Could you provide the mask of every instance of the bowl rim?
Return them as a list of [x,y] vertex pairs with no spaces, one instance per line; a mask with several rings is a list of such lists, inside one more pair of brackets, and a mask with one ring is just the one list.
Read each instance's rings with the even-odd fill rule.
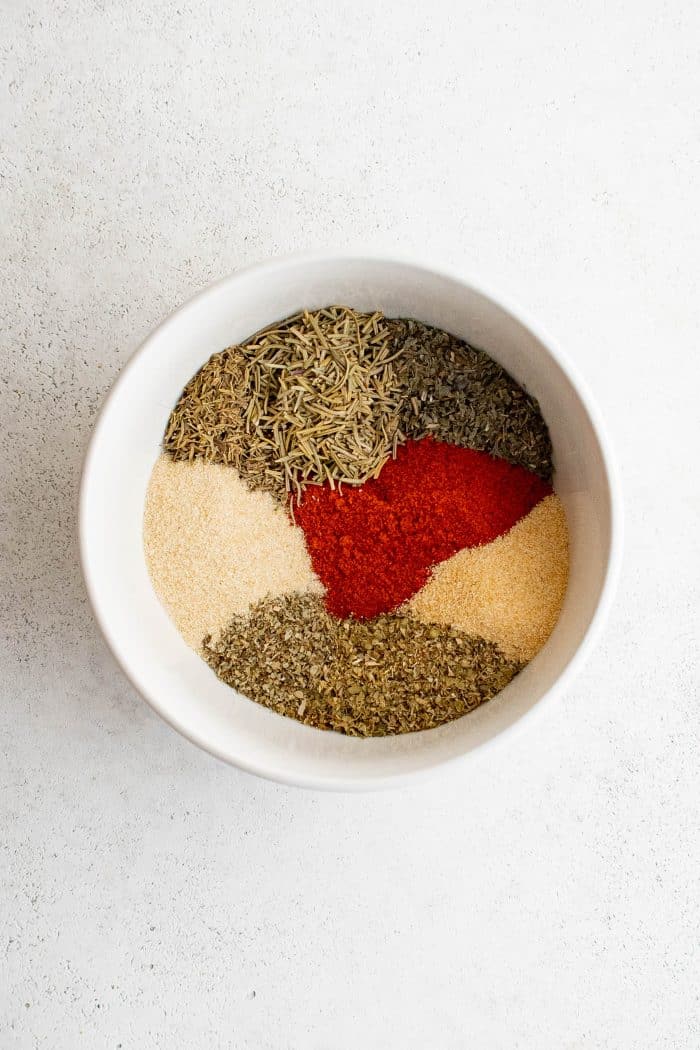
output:
[[[230,765],[273,782],[319,790],[355,792],[402,786],[468,760],[483,757],[491,747],[499,746],[531,726],[575,679],[599,638],[613,602],[621,568],[623,536],[622,497],[618,469],[603,419],[587,384],[555,339],[511,298],[478,281],[458,267],[432,262],[409,254],[357,249],[337,251],[305,251],[292,253],[249,264],[205,286],[172,311],[146,335],[119,372],[105,396],[94,423],[82,465],[78,507],[79,560],[90,605],[101,634],[122,672],[139,694],[166,723],[199,748]],[[109,422],[110,408],[127,379],[149,348],[151,341],[215,291],[245,275],[264,271],[278,277],[286,268],[303,265],[344,263],[350,261],[403,266],[451,281],[487,299],[530,332],[542,344],[576,392],[588,416],[599,444],[610,509],[610,541],[605,574],[596,606],[582,640],[556,681],[513,723],[469,750],[446,758],[434,758],[418,768],[397,773],[347,776],[342,773],[325,775],[289,773],[281,763],[250,760],[247,756],[216,749],[190,726],[180,722],[137,676],[127,653],[123,652],[103,611],[99,591],[91,575],[87,522],[89,493],[97,450]]]

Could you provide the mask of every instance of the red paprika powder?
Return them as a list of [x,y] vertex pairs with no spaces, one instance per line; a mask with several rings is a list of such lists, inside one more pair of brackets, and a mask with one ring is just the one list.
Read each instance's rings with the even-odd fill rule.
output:
[[409,442],[399,448],[396,459],[388,462],[378,477],[359,486],[333,490],[327,485],[307,487],[294,517],[303,530],[313,567],[326,589],[326,608],[338,617],[370,618],[400,606],[426,583],[432,567],[464,548],[483,545],[502,535],[553,489],[548,483],[525,469],[481,452],[427,439]]

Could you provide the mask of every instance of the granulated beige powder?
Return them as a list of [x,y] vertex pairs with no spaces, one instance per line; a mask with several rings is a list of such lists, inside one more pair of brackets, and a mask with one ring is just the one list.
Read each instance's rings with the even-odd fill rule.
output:
[[529,661],[544,644],[557,621],[568,580],[568,531],[564,509],[557,495],[550,495],[543,500],[505,535],[482,547],[463,550],[435,568],[431,579],[407,605],[407,612],[423,621],[451,625],[469,634],[478,635],[498,644],[506,658]]
[[287,515],[268,492],[251,492],[232,467],[200,460],[177,462],[163,454],[154,466],[147,493],[144,521],[144,545],[147,564],[156,593],[189,646],[199,651],[205,635],[212,633],[214,640],[235,615],[247,613],[250,605],[265,597],[293,592],[323,594],[322,586],[312,569],[301,530],[291,524]]

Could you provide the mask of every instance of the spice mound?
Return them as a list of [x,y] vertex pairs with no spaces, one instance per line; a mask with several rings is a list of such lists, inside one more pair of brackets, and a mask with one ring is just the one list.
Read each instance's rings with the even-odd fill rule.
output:
[[313,727],[359,737],[425,731],[465,715],[500,692],[547,641],[562,608],[568,579],[568,535],[565,512],[555,490],[550,434],[536,399],[483,350],[423,322],[334,305],[285,318],[210,357],[188,382],[170,413],[148,490],[144,519],[144,552],[156,593],[187,644],[199,653],[219,679],[252,701]]
[[401,615],[383,615],[371,620],[339,619],[328,613],[319,597],[308,595],[287,595],[258,602],[247,616],[235,616],[216,642],[208,638],[204,642],[204,657],[222,680],[250,698],[282,714],[318,728],[359,736],[396,734],[432,728],[466,714],[501,691],[517,673],[521,665],[506,658],[495,644],[448,627],[426,624]]
[[404,438],[399,428],[402,390],[392,363],[396,356],[392,329],[380,313],[365,315],[340,307],[301,314],[266,329],[246,343],[215,354],[186,387],[169,420],[163,448],[176,459],[202,458],[234,466],[251,488],[268,490],[284,501],[290,493],[299,495],[306,484],[337,483],[359,484],[378,473]]
[[566,592],[569,557],[567,524],[564,509],[558,497],[554,494],[546,497],[507,533],[493,542],[477,548],[463,550],[434,568],[430,580],[405,608],[408,613],[426,622],[450,624],[465,632],[480,635],[496,643],[509,658],[524,662],[531,660],[543,646],[556,624]]
[[549,433],[536,401],[489,355],[443,331],[412,320],[395,322],[395,339],[402,348],[400,360],[403,386],[413,394],[404,404],[401,428],[407,437],[421,438],[427,435],[464,447],[484,451],[532,471],[549,482],[552,476],[552,449]]
[[148,568],[157,594],[184,638],[192,648],[199,649],[206,634],[217,634],[233,614],[245,613],[256,601],[270,594],[277,595],[296,591],[323,594],[323,586],[314,572],[300,530],[294,527],[286,513],[268,493],[250,491],[236,472],[223,465],[202,460],[176,461],[163,454],[156,462],[150,480],[144,520],[144,546]]
[[327,589],[326,608],[336,616],[372,617],[397,607],[427,583],[431,568],[464,548],[478,547],[499,537],[552,491],[548,483],[523,468],[481,452],[427,439],[404,445],[378,476],[360,487],[335,491],[326,486],[307,490],[295,515],[304,532],[314,569]]

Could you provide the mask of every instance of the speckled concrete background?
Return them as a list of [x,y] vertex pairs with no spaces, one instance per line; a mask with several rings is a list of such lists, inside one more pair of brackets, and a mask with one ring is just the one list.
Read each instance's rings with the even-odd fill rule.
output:
[[[3,1048],[207,1048],[318,1050],[393,1048],[691,1050],[700,1045],[697,957],[698,903],[698,497],[696,468],[700,309],[698,290],[700,15],[695,3],[490,3],[410,5],[402,3],[119,3],[9,0],[4,6],[1,83],[2,340],[2,790],[0,794],[0,1042]],[[75,511],[80,462],[99,403],[135,346],[166,313],[207,282],[247,262],[294,248],[350,245],[411,249],[458,264],[520,300],[568,349],[601,402],[621,460],[628,513],[626,559],[620,592],[604,641],[569,696],[532,732],[490,758],[403,793],[355,797],[322,796],[264,783],[218,764],[167,729],[135,695],[104,648],[86,605],[76,559]]]

